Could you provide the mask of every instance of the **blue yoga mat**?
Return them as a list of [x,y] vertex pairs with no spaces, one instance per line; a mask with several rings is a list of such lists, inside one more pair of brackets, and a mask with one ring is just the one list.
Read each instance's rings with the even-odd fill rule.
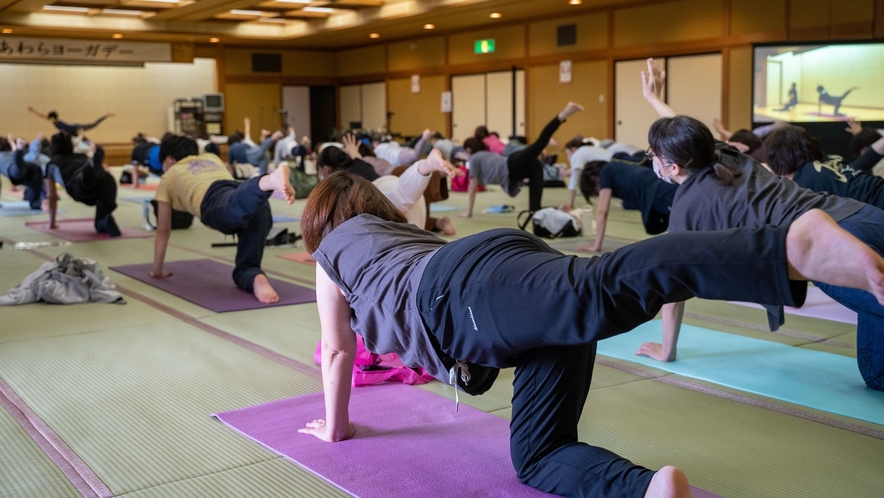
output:
[[633,354],[643,342],[661,342],[662,322],[657,320],[645,324],[628,333],[598,342],[598,354],[638,363],[687,377],[693,378],[833,413],[884,425],[884,393],[867,388],[859,374],[855,359],[834,354],[794,347],[773,342],[683,325],[678,344],[678,360],[666,363]]
[[[47,214],[38,209],[34,210],[30,208],[30,204],[26,201],[2,201],[0,208],[0,217],[8,217],[29,216]],[[56,213],[64,213],[64,210],[60,209]]]
[[442,204],[430,204],[430,212],[433,213],[451,211],[457,211],[463,209],[455,206],[446,205]]

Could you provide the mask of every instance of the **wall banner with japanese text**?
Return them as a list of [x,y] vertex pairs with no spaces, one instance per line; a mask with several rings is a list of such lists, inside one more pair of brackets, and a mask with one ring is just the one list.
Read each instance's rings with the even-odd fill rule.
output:
[[156,43],[84,40],[72,39],[38,38],[10,37],[5,36],[0,39],[0,62],[40,62],[114,64],[135,64],[147,62],[170,62],[172,58],[171,43]]

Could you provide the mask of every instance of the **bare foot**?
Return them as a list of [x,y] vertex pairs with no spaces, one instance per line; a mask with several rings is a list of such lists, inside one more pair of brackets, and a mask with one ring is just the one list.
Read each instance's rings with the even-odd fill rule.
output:
[[790,278],[814,280],[838,286],[854,288],[864,290],[873,294],[879,303],[884,305],[884,260],[863,242],[839,227],[827,214],[820,210],[810,210],[799,217],[789,228],[786,240],[787,255]]
[[665,466],[655,473],[644,495],[644,498],[690,498],[693,496],[686,476],[683,471],[673,466]]
[[441,230],[443,234],[450,236],[456,235],[455,229],[450,219],[446,216],[440,218],[436,221],[435,226],[438,230]]
[[573,102],[569,102],[565,107],[558,115],[559,121],[564,121],[568,119],[572,115],[585,109],[579,104]]
[[292,204],[295,199],[295,192],[289,181],[289,168],[286,162],[281,162],[272,173],[264,176],[259,181],[259,188],[264,191],[271,191],[276,190],[281,191],[284,195],[285,199],[288,204]]
[[275,303],[279,301],[279,297],[277,293],[273,288],[267,278],[264,274],[258,274],[253,281],[253,293],[258,300],[263,303]]

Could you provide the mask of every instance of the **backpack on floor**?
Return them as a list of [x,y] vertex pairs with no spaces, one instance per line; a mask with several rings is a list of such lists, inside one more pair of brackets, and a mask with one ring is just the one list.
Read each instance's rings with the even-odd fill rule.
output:
[[[172,214],[171,229],[181,229],[188,228],[192,225],[194,217],[193,215],[187,212],[172,209]],[[148,210],[145,207],[144,218],[145,216],[145,221],[151,228],[156,229],[156,225],[152,221]],[[158,202],[153,198],[150,202],[152,209],[154,218],[158,219]]]
[[581,235],[581,225],[579,220],[575,217],[561,210],[551,207],[547,207],[537,211],[532,214],[530,210],[526,210],[519,213],[517,220],[519,228],[528,232],[527,226],[530,222],[533,229],[529,231],[539,237],[555,239],[565,237],[575,237]]

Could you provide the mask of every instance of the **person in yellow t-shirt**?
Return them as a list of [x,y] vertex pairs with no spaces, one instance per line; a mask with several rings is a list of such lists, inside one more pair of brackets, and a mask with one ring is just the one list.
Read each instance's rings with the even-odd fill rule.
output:
[[170,136],[161,141],[159,157],[165,172],[157,189],[158,219],[153,269],[149,275],[154,278],[165,278],[173,275],[163,268],[166,249],[171,233],[172,210],[186,211],[197,217],[207,226],[226,234],[237,234],[238,242],[233,279],[237,286],[254,294],[259,301],[267,303],[278,302],[278,295],[261,269],[265,240],[273,223],[269,200],[274,190],[282,191],[288,204],[294,203],[295,193],[289,181],[288,167],[282,164],[272,173],[253,178],[241,183],[235,181],[226,166],[218,156],[210,153],[198,154],[197,142],[187,137]]

